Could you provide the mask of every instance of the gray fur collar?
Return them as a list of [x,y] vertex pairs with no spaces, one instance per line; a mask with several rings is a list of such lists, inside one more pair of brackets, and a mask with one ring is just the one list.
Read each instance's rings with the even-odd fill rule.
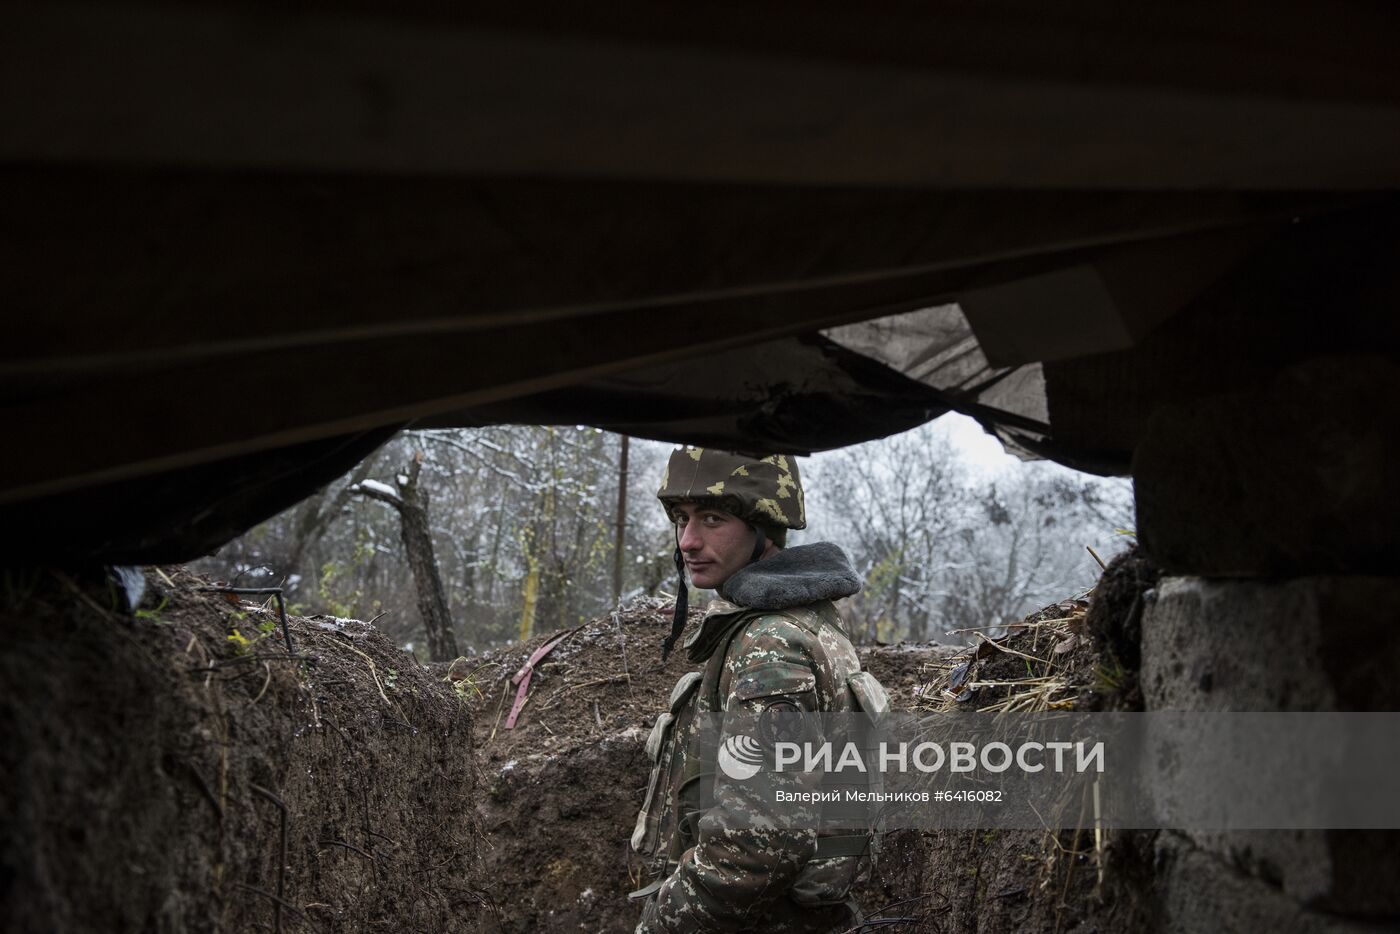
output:
[[720,593],[723,598],[741,607],[769,610],[798,606],[824,599],[835,599],[851,595],[861,590],[861,582],[841,548],[829,541],[782,549],[768,558],[747,566],[734,574],[721,586]]

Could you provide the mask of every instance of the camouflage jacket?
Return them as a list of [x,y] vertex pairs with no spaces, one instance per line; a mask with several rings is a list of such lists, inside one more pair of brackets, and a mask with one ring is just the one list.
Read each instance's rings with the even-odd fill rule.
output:
[[[647,899],[638,933],[723,931],[824,932],[850,927],[849,889],[868,864],[868,837],[789,829],[796,809],[820,806],[774,803],[771,795],[746,794],[742,783],[715,780],[715,746],[738,718],[760,718],[767,712],[849,712],[886,704],[882,688],[861,667],[832,600],[857,592],[860,583],[839,547],[825,543],[791,548],[736,573],[720,590],[725,599],[716,601],[686,643],[689,660],[705,667],[682,678],[673,691],[669,708],[659,716],[646,746],[653,765],[648,791],[631,840],[654,880],[633,896]],[[719,738],[701,739],[705,722],[721,722]],[[820,814],[803,813],[804,826],[818,827]],[[777,807],[782,807],[787,821],[764,820]]]

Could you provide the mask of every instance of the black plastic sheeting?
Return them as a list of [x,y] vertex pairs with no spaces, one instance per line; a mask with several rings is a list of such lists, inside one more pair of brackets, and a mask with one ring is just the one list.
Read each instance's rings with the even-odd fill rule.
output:
[[416,423],[414,427],[434,428],[497,424],[585,424],[632,436],[756,453],[807,454],[862,443],[906,431],[952,410],[969,416],[1023,457],[1047,457],[1083,471],[1111,476],[1128,473],[1128,452],[1090,452],[1057,445],[1047,423],[980,401],[996,381],[985,381],[961,390],[940,390],[817,334],[797,338],[779,340],[671,365],[637,370],[555,391],[536,394]]
[[[468,427],[495,424],[584,424],[638,437],[761,453],[807,454],[876,439],[913,428],[952,409],[969,414],[1014,443],[1019,439],[1041,444],[1049,426],[979,404],[973,396],[944,393],[817,334],[752,345],[663,367],[647,368],[418,422],[417,428]],[[396,426],[219,461],[0,507],[0,520],[8,531],[0,556],[7,563],[58,563],[143,564],[187,561],[212,552],[247,529],[289,507],[347,471],[404,426]]]
[[809,335],[798,338],[769,341],[719,354],[703,356],[673,364],[630,371],[563,389],[522,397],[416,423],[415,428],[497,424],[585,424],[638,437],[758,453],[804,454],[846,446],[907,430],[950,410],[947,397],[822,337]]
[[290,507],[350,469],[395,434],[400,425],[257,453],[0,507],[0,524],[7,532],[0,540],[0,563],[12,565],[154,564],[184,562],[210,553],[258,523]]

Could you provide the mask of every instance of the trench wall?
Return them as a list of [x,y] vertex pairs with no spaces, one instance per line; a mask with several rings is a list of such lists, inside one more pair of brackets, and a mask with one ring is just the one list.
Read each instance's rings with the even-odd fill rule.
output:
[[451,687],[432,678],[367,625],[320,619],[290,621],[296,658],[289,658],[274,614],[193,590],[199,582],[179,570],[149,570],[137,609],[100,572],[84,577],[46,571],[10,571],[3,574],[3,623],[0,627],[0,774],[0,927],[10,932],[109,932],[477,930],[485,917],[476,878],[475,781],[467,713]]

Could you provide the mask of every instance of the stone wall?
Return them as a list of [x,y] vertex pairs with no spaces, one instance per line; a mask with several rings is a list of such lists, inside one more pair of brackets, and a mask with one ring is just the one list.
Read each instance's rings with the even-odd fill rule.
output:
[[[1221,711],[1396,711],[1400,703],[1400,578],[1395,577],[1400,514],[1391,488],[1400,437],[1400,370],[1386,357],[1324,357],[1282,370],[1271,380],[1242,391],[1199,398],[1158,410],[1134,456],[1140,538],[1165,575],[1143,598],[1141,687],[1146,710]],[[1251,831],[1247,832],[1162,832],[1155,841],[1155,873],[1164,932],[1369,931],[1400,916],[1400,831]]]

